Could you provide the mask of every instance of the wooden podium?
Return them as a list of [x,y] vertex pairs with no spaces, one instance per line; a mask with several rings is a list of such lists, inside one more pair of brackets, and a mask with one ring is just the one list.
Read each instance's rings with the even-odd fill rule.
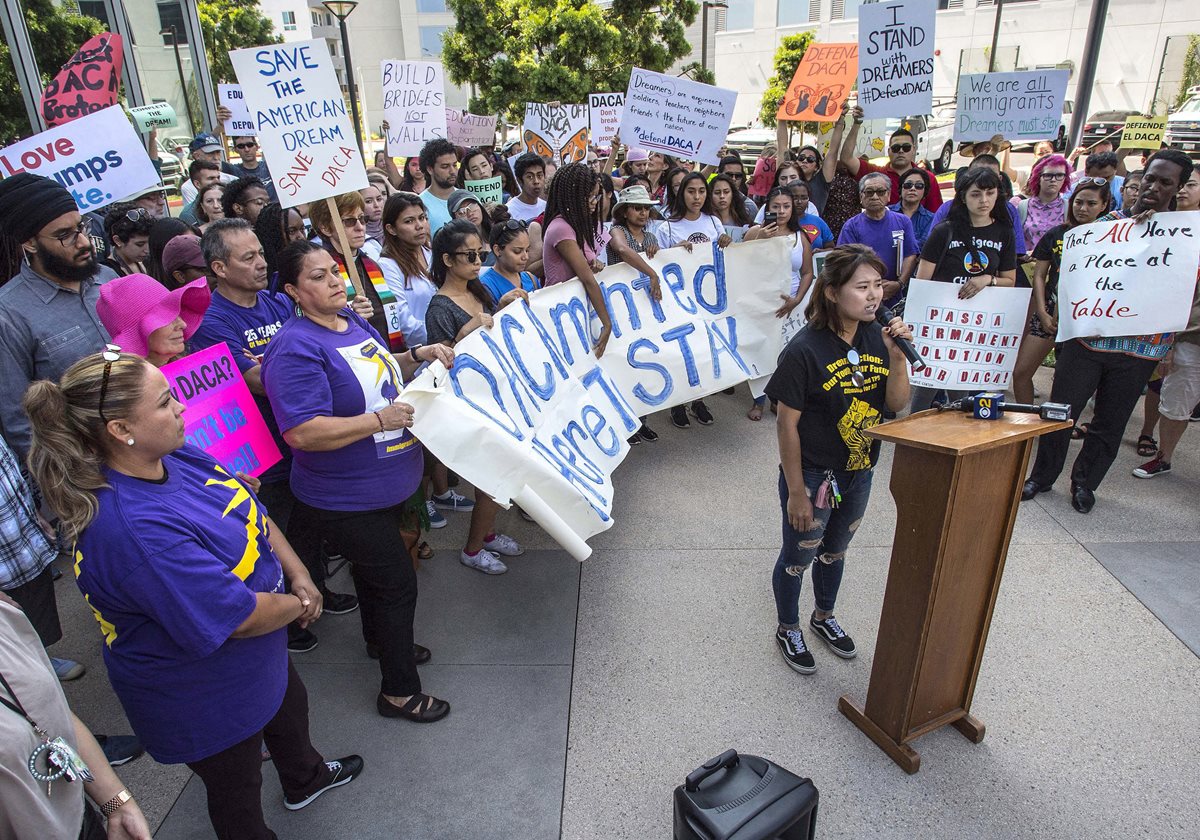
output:
[[1044,421],[1034,414],[1010,414],[993,421],[977,420],[967,413],[927,411],[869,429],[867,434],[896,444],[890,487],[897,506],[897,522],[873,665],[865,703],[861,708],[846,694],[839,699],[839,709],[909,774],[919,771],[920,755],[909,744],[920,736],[948,724],[977,744],[984,738],[985,725],[969,713],[1034,438],[1070,426],[1069,422]]

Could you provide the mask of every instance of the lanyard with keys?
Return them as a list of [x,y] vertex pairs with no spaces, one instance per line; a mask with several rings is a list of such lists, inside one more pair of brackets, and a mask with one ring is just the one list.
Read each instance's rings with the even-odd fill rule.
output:
[[[0,672],[0,683],[9,696],[0,698],[0,704],[23,717],[31,726],[41,742],[32,752],[28,761],[28,769],[35,780],[46,783],[49,797],[53,782],[64,778],[68,783],[82,778],[86,783],[94,780],[86,765],[71,746],[61,736],[51,740],[48,733],[28,714],[5,677]],[[39,759],[45,754],[45,769],[39,769]]]

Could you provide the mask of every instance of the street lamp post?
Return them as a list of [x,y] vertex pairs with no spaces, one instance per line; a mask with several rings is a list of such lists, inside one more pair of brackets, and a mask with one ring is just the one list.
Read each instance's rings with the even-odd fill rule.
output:
[[702,5],[702,48],[701,63],[702,69],[707,70],[708,36],[708,16],[710,8],[721,9],[728,9],[728,3],[724,0],[703,0]]
[[363,139],[356,93],[356,88],[351,60],[346,20],[358,5],[357,0],[326,0],[322,4],[339,22],[340,32],[345,62],[345,72],[352,117],[360,156],[363,154]]
[[181,90],[188,116],[189,124],[193,136],[197,135],[197,128],[189,96],[178,43],[176,26],[173,24],[160,30],[160,36],[170,36],[174,52],[178,74],[181,85]]

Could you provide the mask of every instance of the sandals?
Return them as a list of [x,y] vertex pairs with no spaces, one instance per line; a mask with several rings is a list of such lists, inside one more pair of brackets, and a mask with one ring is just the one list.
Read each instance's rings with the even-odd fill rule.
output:
[[753,404],[747,414],[748,419],[756,422],[761,421],[763,414],[761,405]]
[[426,541],[421,541],[417,548],[417,558],[421,560],[432,559],[434,552],[430,545]]
[[1082,440],[1085,436],[1089,428],[1089,424],[1085,423],[1077,423],[1071,430],[1071,440]]
[[1147,435],[1141,435],[1138,439],[1136,449],[1138,455],[1142,457],[1151,457],[1157,455],[1159,450],[1158,442],[1151,436]]
[[450,703],[422,693],[413,694],[403,706],[397,706],[390,702],[382,693],[377,696],[377,710],[381,716],[403,718],[410,721],[422,723],[435,722],[440,720],[448,715],[450,711]]

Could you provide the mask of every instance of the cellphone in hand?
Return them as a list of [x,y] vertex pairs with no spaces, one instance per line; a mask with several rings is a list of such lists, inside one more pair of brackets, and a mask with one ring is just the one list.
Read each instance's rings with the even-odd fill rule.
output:
[[764,225],[776,224],[778,220],[778,214],[775,212],[765,212],[764,215]]

